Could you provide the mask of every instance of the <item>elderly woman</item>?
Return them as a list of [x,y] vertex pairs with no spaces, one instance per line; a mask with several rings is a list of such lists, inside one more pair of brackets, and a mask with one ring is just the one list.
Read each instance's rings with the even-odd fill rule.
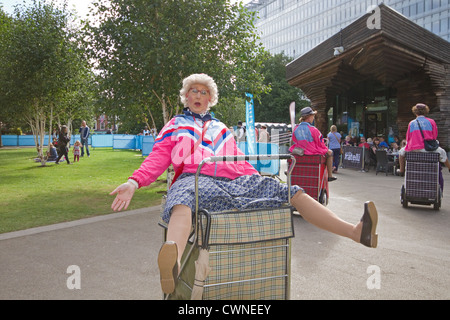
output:
[[[421,102],[412,107],[412,113],[417,117],[409,123],[406,135],[406,146],[400,149],[399,154],[400,169],[396,170],[399,175],[404,175],[405,165],[405,153],[410,151],[425,152],[424,145],[424,140],[433,140],[437,139],[438,133],[437,125],[433,119],[426,117],[429,112],[429,107]],[[450,171],[450,163],[447,157],[446,151],[440,147],[439,147],[434,151],[440,153],[439,161],[445,165]]]
[[300,113],[300,122],[294,129],[292,136],[293,145],[289,148],[291,153],[297,148],[302,149],[305,155],[325,155],[328,174],[328,181],[335,181],[337,178],[333,176],[333,151],[328,148],[325,143],[321,133],[313,124],[316,113],[311,107],[304,107]]
[[[158,258],[161,286],[164,293],[169,294],[174,290],[181,260],[192,226],[192,214],[195,209],[194,179],[198,165],[202,159],[215,155],[242,155],[228,128],[222,122],[210,116],[209,109],[218,102],[218,91],[214,80],[206,74],[193,74],[183,80],[180,98],[185,107],[184,114],[176,116],[167,123],[158,135],[152,152],[126,182],[115,189],[110,195],[117,194],[111,206],[114,211],[127,208],[136,189],[151,184],[172,164],[178,177],[168,191],[166,204],[161,218],[168,223],[167,240],[161,247]],[[229,163],[225,162],[207,163],[203,166],[199,180],[199,207],[214,212],[236,209],[245,209],[253,207],[276,207],[288,201],[288,186],[272,178],[262,176],[246,161]],[[344,221],[309,196],[299,186],[291,186],[291,203],[303,216],[308,221],[319,227],[342,236],[352,239],[369,247],[376,247],[377,243],[376,227],[377,223],[377,210],[372,202],[365,202],[363,218],[356,226]]]

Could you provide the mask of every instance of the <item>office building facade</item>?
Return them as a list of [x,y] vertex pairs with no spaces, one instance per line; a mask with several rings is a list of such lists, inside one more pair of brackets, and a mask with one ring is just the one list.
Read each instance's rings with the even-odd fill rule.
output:
[[[408,122],[414,118],[410,107],[419,102],[428,104],[431,110],[430,115],[438,125],[441,145],[450,147],[450,58],[449,25],[449,0],[427,1],[408,0],[400,1],[388,1],[392,6],[384,4],[373,6],[374,1],[354,0],[318,0],[312,1],[298,0],[253,0],[247,6],[259,11],[258,29],[262,33],[261,41],[272,54],[283,52],[294,59],[287,67],[286,76],[289,83],[301,89],[317,111],[316,125],[323,133],[327,133],[331,124],[336,124],[340,130],[353,136],[364,135],[368,137],[397,135],[401,138],[405,137]],[[408,14],[416,19],[407,18]]]
[[369,11],[372,7],[383,3],[400,13],[418,25],[450,42],[450,0],[387,0],[383,1],[369,0],[252,0],[246,5],[249,10],[258,12],[258,19],[254,22],[261,37],[261,41],[267,50],[273,54],[284,52],[289,57],[296,58],[311,50],[319,44],[346,27]]

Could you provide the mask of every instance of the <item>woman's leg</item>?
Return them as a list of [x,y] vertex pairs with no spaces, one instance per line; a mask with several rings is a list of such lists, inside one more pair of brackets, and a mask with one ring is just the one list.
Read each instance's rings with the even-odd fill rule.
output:
[[66,149],[62,149],[60,153],[58,154],[60,154],[58,160],[56,162],[58,163],[60,159],[64,156],[64,159],[68,162],[66,163],[70,164],[70,161],[68,157],[68,150]]
[[334,177],[333,176],[333,152],[330,150],[328,150],[326,156],[326,163],[328,174],[328,181],[332,181],[337,179]]
[[58,151],[58,156],[55,162],[57,164],[58,164],[63,155],[63,153],[61,150],[59,153]]
[[405,167],[406,161],[405,156],[399,155],[399,162],[400,168],[398,173],[403,174],[405,171]]
[[175,242],[177,246],[178,252],[177,261],[180,266],[181,259],[188,240],[188,238],[192,228],[192,215],[191,208],[187,206],[183,205],[177,205],[172,208],[172,211],[168,226],[167,235],[167,241],[171,241]]
[[[377,217],[376,208],[372,202],[366,203],[365,208],[365,212],[362,220],[356,225],[351,224],[345,221],[340,218],[330,210],[318,202],[302,191],[298,191],[291,199],[291,203],[306,221],[322,229],[351,239],[359,243],[363,242],[363,238],[369,237],[368,241],[362,244],[372,247],[377,247],[377,237],[376,233]],[[367,226],[363,226],[365,222]],[[365,234],[362,236],[363,230]]]
[[336,173],[338,170],[338,169],[340,161],[340,149],[334,149],[332,150],[333,152],[333,168],[334,166]]
[[166,241],[161,248],[158,257],[158,265],[160,272],[160,279],[162,291],[166,294],[172,293],[175,289],[178,275],[180,271],[181,259],[187,243],[189,235],[191,231],[192,219],[191,209],[184,205],[177,205],[172,208],[172,211],[167,232]]

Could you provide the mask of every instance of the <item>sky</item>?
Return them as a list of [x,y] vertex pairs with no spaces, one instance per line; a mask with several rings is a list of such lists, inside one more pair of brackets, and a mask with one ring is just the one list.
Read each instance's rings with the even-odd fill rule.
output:
[[[75,9],[80,17],[85,18],[87,13],[90,11],[88,9],[93,0],[67,0],[68,6],[70,9],[75,8]],[[32,1],[30,0],[0,0],[0,4],[4,5],[3,6],[3,10],[10,14],[14,13],[14,6],[17,4],[21,4],[24,2],[31,5]],[[61,3],[61,5],[64,1],[65,0],[54,0],[55,3]],[[239,0],[231,0],[236,2]],[[245,0],[244,3],[249,1]]]

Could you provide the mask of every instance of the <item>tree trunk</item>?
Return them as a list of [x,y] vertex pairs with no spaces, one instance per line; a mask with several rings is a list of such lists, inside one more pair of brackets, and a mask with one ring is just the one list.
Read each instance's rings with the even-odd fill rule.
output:
[[43,147],[45,135],[46,119],[45,112],[44,108],[40,106],[38,102],[35,102],[33,112],[25,117],[30,126],[32,131],[38,155],[42,166],[46,166],[46,159],[43,153]]

